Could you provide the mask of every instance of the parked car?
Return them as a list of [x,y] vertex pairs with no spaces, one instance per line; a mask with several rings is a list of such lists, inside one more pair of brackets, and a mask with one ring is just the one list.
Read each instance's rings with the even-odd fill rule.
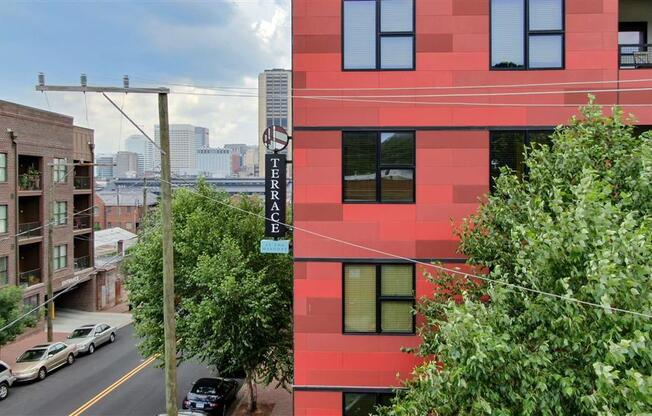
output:
[[74,330],[67,338],[67,343],[75,348],[75,354],[86,353],[93,354],[98,346],[107,343],[113,343],[116,338],[116,328],[112,327],[104,323],[99,324],[88,324]]
[[4,362],[0,360],[0,401],[4,400],[9,394],[9,389],[15,381],[15,377],[13,375],[11,368]]
[[223,378],[201,378],[193,383],[191,390],[186,396],[182,405],[183,409],[189,409],[192,411],[198,411],[213,415],[225,415],[228,405],[235,399],[238,389],[239,384],[236,380]]
[[13,374],[17,381],[42,380],[52,371],[64,365],[72,365],[75,360],[75,348],[62,342],[58,342],[39,345],[27,350],[17,359],[16,364],[13,369]]

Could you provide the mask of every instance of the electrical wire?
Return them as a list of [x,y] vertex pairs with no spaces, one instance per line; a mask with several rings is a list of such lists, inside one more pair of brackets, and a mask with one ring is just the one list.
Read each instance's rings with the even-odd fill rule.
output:
[[[460,275],[467,279],[475,278],[486,282],[504,286],[509,288],[554,298],[578,304],[602,309],[609,312],[616,312],[628,314],[648,319],[652,319],[652,314],[643,313],[582,300],[571,297],[543,291],[516,284],[493,279],[487,277],[449,268],[435,264],[419,261],[403,256],[351,242],[323,234],[304,228],[273,220],[263,215],[252,212],[214,198],[211,198],[198,192],[191,188],[189,191],[194,193],[199,196],[222,205],[259,218],[268,221],[273,221],[285,226],[290,230],[298,231],[318,237],[393,258],[398,259],[453,274]],[[161,181],[172,185],[171,182],[160,179]]]

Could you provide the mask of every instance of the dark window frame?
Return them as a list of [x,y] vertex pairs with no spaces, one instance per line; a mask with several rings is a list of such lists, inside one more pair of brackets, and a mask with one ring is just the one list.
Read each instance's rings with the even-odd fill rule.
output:
[[[347,335],[366,335],[373,336],[377,335],[384,336],[411,336],[416,334],[416,315],[412,313],[412,327],[411,331],[382,331],[382,303],[388,301],[411,302],[414,310],[416,307],[416,266],[412,263],[403,263],[399,262],[383,263],[364,262],[360,263],[355,263],[342,263],[342,305],[341,309],[342,313],[342,334]],[[345,310],[346,292],[345,288],[346,270],[346,266],[374,266],[376,275],[375,290],[375,331],[371,332],[349,331],[346,330],[346,317]],[[390,265],[411,266],[412,270],[412,286],[413,296],[382,296],[382,266]]]
[[[493,59],[492,37],[493,33],[492,21],[493,11],[493,0],[489,0],[489,71],[531,71],[542,70],[546,71],[555,70],[564,70],[566,61],[566,0],[561,0],[562,15],[561,30],[530,30],[529,17],[529,4],[531,0],[524,0],[524,25],[523,29],[524,39],[524,63],[523,67],[517,68],[506,68],[494,67],[492,63]],[[531,68],[529,64],[529,41],[531,35],[538,36],[561,36],[562,47],[561,48],[561,66],[557,67],[543,67]]]
[[[381,4],[382,0],[342,0],[341,9],[341,69],[343,72],[378,71],[416,71],[416,0],[412,0],[412,31],[399,31],[383,32],[381,29]],[[375,60],[375,67],[365,68],[345,68],[345,25],[344,21],[345,11],[345,2],[361,1],[376,2],[376,11]],[[412,64],[411,68],[381,68],[381,43],[383,37],[412,37]]]
[[9,233],[9,205],[7,204],[0,204],[0,207],[4,207],[3,211],[4,211],[3,217],[0,217],[0,221],[4,224],[5,231],[0,231],[0,235]]
[[372,395],[376,396],[374,401],[376,402],[375,406],[378,406],[380,396],[389,396],[396,397],[396,392],[392,390],[377,390],[375,391],[371,390],[367,391],[351,390],[342,390],[342,416],[348,416],[346,409],[346,396],[350,394],[361,395]]
[[[490,193],[494,191],[495,186],[495,182],[498,176],[493,176],[492,161],[491,143],[495,134],[506,133],[520,133],[523,137],[523,149],[529,148],[531,143],[530,136],[534,133],[550,133],[550,135],[554,134],[555,128],[551,126],[549,129],[543,128],[534,128],[526,129],[522,128],[508,129],[493,129],[489,131],[489,156],[488,158]],[[526,176],[528,171],[526,164],[523,168],[523,175]],[[502,165],[497,168],[499,168],[506,165]]]
[[[417,171],[416,130],[387,129],[389,130],[370,130],[366,131],[348,130],[342,131],[341,143],[342,153],[342,180],[341,184],[342,188],[342,202],[346,204],[416,204],[416,187]],[[345,155],[344,151],[345,147],[344,143],[346,134],[355,134],[358,133],[376,133],[376,139],[376,196],[375,200],[347,200],[345,193]],[[411,133],[413,137],[413,144],[412,148],[413,154],[413,165],[401,165],[383,164],[381,155],[382,151],[382,133]],[[386,201],[382,199],[382,170],[412,170],[413,174],[412,187],[412,200],[408,201]]]
[[8,256],[0,256],[0,287],[4,286],[9,284],[9,260]]

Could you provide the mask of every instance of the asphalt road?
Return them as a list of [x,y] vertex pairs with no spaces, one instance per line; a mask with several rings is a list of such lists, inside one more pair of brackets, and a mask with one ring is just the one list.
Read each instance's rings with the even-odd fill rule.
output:
[[[157,415],[165,411],[164,375],[162,369],[158,367],[158,360],[148,365],[137,349],[132,325],[119,330],[115,343],[98,348],[93,356],[79,356],[72,366],[65,366],[52,373],[44,381],[13,385],[8,398],[0,403],[0,416],[88,416],[92,415],[111,416],[147,416]],[[209,376],[210,372],[206,367],[192,363],[184,363],[178,370],[178,395],[179,405],[194,380],[200,377]],[[114,388],[98,399],[98,394],[115,384]],[[131,371],[142,365],[142,369],[136,373]],[[131,372],[132,377],[124,380],[124,376]],[[123,383],[115,383],[121,379]]]

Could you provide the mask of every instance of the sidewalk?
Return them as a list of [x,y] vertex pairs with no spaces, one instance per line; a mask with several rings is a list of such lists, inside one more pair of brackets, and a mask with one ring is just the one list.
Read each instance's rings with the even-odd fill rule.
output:
[[[132,320],[131,314],[122,312],[117,306],[110,312],[90,312],[62,309],[57,310],[53,324],[53,339],[55,342],[64,341],[65,343],[66,338],[73,330],[82,325],[96,323],[105,323],[120,328],[130,324]],[[4,361],[11,366],[15,365],[15,361],[22,352],[36,345],[47,343],[47,335],[45,330],[43,330],[27,336],[4,346],[0,347],[0,360]]]

